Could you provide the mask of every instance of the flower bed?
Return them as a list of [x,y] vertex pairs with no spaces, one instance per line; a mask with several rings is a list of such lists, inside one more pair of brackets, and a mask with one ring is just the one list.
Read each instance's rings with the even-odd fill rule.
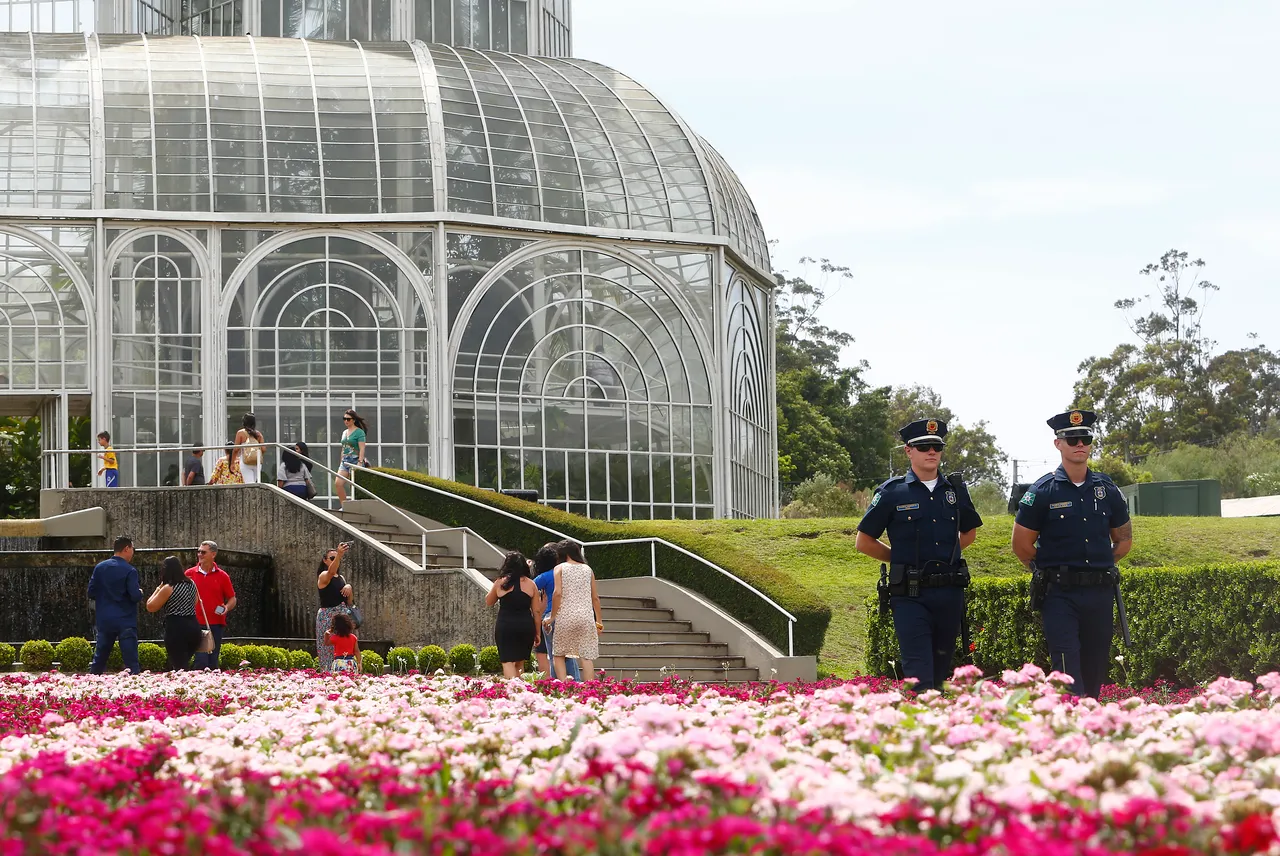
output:
[[993,682],[962,669],[954,693],[913,696],[883,679],[790,686],[765,684],[719,689],[678,682],[643,686],[609,683],[574,686],[413,675],[374,678],[303,673],[189,673],[177,676],[10,676],[0,681],[0,854],[119,853],[326,854],[460,853],[660,853],[666,856],[714,852],[884,854],[1162,854],[1280,852],[1280,674],[1263,677],[1256,685],[1223,678],[1180,705],[1156,704],[1137,696],[1106,705],[1069,698],[1032,666]]

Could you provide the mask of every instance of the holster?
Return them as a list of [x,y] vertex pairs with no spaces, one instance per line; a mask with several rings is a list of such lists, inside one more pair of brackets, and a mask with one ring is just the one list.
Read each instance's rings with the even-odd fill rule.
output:
[[907,567],[900,565],[889,564],[887,574],[887,591],[892,596],[907,596]]
[[881,563],[881,575],[877,586],[878,604],[879,614],[883,617],[889,615],[891,610],[891,595],[889,589],[888,573],[886,563]]
[[1030,605],[1033,610],[1038,611],[1042,609],[1047,594],[1049,581],[1047,573],[1032,563],[1031,568],[1032,573],[1030,589]]

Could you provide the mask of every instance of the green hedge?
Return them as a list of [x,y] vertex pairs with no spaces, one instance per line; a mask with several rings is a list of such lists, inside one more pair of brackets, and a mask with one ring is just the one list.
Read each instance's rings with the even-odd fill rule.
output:
[[[1117,625],[1111,656],[1124,655],[1124,664],[1112,660],[1111,680],[1143,686],[1162,678],[1187,686],[1223,675],[1246,679],[1280,668],[1280,561],[1126,570],[1121,583],[1134,647],[1123,649]],[[978,578],[968,590],[968,618],[974,645],[973,662],[987,675],[998,676],[1003,669],[1015,669],[1027,662],[1049,667],[1040,618],[1029,606],[1029,574],[1020,577]],[[873,597],[867,603],[867,670],[873,674],[893,675],[893,662],[901,663],[891,619],[880,617]]]
[[[358,486],[392,504],[448,526],[467,526],[503,548],[518,550],[531,557],[552,537],[539,524],[584,542],[636,538],[660,537],[721,567],[761,591],[797,617],[794,638],[795,655],[818,655],[832,614],[827,603],[782,572],[746,554],[695,533],[672,532],[649,526],[643,521],[616,523],[592,519],[474,487],[403,470],[360,471]],[[785,653],[788,639],[787,620],[769,605],[734,580],[663,544],[655,550],[662,578],[699,593],[764,636]],[[604,579],[650,575],[650,544],[590,546],[589,561],[598,577]],[[446,491],[446,496],[379,477],[380,472]],[[514,520],[489,509],[499,509],[526,519]]]

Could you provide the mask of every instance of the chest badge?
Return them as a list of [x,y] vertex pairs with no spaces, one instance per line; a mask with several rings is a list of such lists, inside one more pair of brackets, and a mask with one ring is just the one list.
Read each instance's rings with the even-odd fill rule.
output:
[[1097,499],[1105,499],[1106,495],[1106,487],[1099,485],[1094,488],[1094,494]]
[[909,504],[905,504],[897,505],[896,510],[900,512],[905,511],[917,510],[921,507],[919,503],[911,503]]
[[947,502],[952,505],[955,505],[957,501],[956,493],[952,490],[947,490],[945,493],[945,497]]

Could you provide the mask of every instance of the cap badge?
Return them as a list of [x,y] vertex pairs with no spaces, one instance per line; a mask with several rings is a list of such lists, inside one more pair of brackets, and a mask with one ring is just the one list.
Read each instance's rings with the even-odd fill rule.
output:
[[937,421],[929,420],[926,424],[926,431],[930,434],[935,434],[938,429],[938,425]]
[[1069,418],[1070,424],[1074,426],[1078,426],[1082,424],[1083,420],[1083,416],[1081,412],[1077,411],[1071,411]]

